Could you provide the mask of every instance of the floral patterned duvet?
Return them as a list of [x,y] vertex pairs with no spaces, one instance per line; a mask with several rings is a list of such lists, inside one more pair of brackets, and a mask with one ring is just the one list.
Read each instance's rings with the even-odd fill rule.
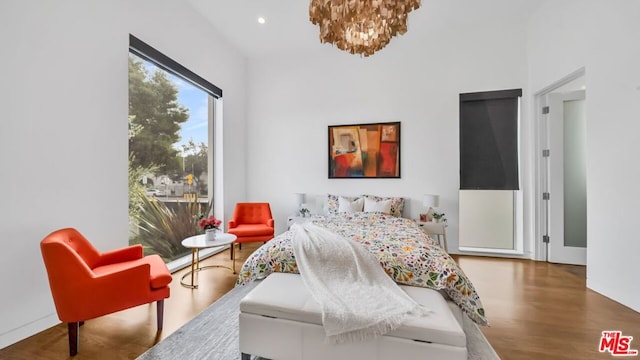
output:
[[[444,291],[473,321],[480,325],[488,324],[481,301],[471,282],[453,259],[432,239],[424,233],[413,220],[391,216],[380,213],[361,213],[343,213],[326,217],[315,217],[310,220],[316,224],[361,244],[377,257],[385,271],[399,284],[423,287]],[[293,234],[290,230],[279,235],[256,250],[243,265],[237,281],[237,285],[264,278],[273,272],[298,272],[291,242]]]

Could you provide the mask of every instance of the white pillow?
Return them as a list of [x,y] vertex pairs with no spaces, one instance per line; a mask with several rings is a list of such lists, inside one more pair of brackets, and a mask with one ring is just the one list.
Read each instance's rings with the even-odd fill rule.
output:
[[347,213],[362,212],[364,203],[364,199],[360,198],[355,200],[351,200],[344,197],[340,196],[338,200],[339,205],[338,210],[339,213]]
[[371,199],[366,196],[364,203],[364,212],[381,212],[386,214],[390,214],[391,212],[392,199],[377,201]]

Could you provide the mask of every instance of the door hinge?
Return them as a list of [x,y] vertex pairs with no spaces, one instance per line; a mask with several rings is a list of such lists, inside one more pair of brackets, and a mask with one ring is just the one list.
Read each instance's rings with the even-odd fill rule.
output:
[[547,114],[551,111],[550,110],[549,106],[545,106],[543,107],[542,108],[542,114]]
[[543,195],[543,200],[549,200],[550,198],[550,193],[548,192],[544,192]]
[[542,156],[545,157],[549,157],[550,155],[550,150],[548,149],[544,149],[542,152]]
[[550,242],[550,238],[549,235],[544,235],[543,238],[543,243],[548,243]]

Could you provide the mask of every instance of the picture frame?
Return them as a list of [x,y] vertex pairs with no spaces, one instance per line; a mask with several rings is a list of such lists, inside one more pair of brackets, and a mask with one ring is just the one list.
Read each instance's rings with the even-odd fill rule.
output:
[[400,170],[401,130],[401,122],[384,122],[382,123],[369,123],[345,125],[328,125],[328,175],[329,179],[342,178],[401,178]]

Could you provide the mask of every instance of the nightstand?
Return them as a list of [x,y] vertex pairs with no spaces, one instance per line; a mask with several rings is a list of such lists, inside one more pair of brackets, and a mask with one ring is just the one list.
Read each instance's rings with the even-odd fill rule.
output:
[[290,215],[287,220],[287,229],[289,230],[293,224],[298,223],[303,223],[308,221],[312,218],[309,216],[303,217],[299,215]]
[[[419,225],[424,232],[429,235],[438,235],[437,239],[439,244],[441,244],[446,252],[448,252],[446,236],[446,223],[442,222],[423,222],[417,221]],[[440,238],[442,235],[442,245],[440,242]]]

